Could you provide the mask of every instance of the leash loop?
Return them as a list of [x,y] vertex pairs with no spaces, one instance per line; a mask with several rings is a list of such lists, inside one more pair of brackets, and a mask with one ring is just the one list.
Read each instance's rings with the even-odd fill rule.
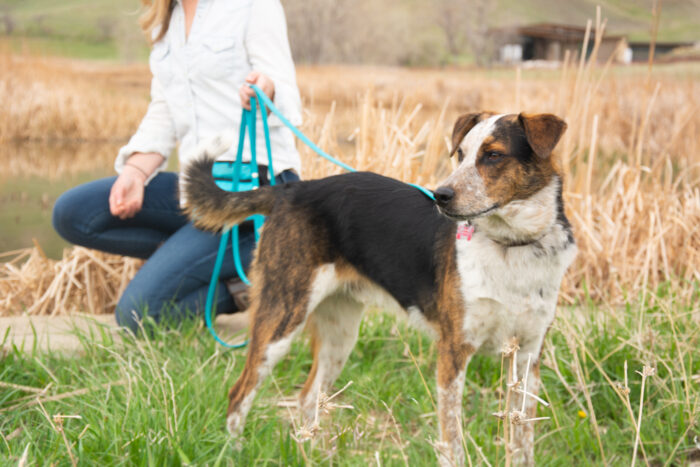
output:
[[[215,162],[213,172],[217,185],[224,190],[237,192],[260,188],[260,179],[257,161],[256,126],[257,102],[256,96],[250,99],[251,110],[242,109],[241,121],[236,158],[234,163],[226,162]],[[222,233],[213,271],[209,284],[205,309],[205,322],[210,333],[219,344],[225,347],[235,349],[247,346],[247,340],[240,344],[229,344],[219,337],[214,328],[213,320],[214,310],[214,299],[219,280],[221,268],[229,238],[232,246],[232,257],[235,269],[239,277],[247,286],[251,284],[246,275],[241,261],[239,237],[239,225],[236,225]],[[265,105],[260,103],[268,160],[268,172],[271,185],[276,185]],[[264,216],[255,214],[245,219],[253,222],[255,241],[259,240],[261,227],[264,221]],[[247,129],[251,157],[251,161],[243,163],[243,152]],[[243,176],[251,180],[242,181]]]

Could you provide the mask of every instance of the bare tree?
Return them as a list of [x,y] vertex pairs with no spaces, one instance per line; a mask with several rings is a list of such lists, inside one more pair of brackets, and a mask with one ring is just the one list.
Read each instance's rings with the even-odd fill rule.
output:
[[396,64],[413,48],[409,40],[410,23],[413,17],[407,9],[403,0],[384,0],[380,2],[372,0],[284,0],[290,43],[296,61],[310,63],[373,63]]
[[475,60],[478,65],[485,65],[489,59],[491,50],[493,43],[489,35],[489,27],[488,20],[496,2],[487,0],[471,0],[472,6],[472,17],[468,24],[466,31],[467,42],[473,54]]
[[117,47],[118,55],[122,62],[129,63],[134,62],[138,57],[138,53],[143,41],[143,37],[138,29],[134,27],[134,20],[133,16],[126,15],[122,15],[118,21],[114,24],[114,40]]
[[54,30],[50,26],[46,24],[46,20],[50,17],[46,14],[36,14],[32,16],[32,20],[36,28],[37,33],[43,36],[48,36],[52,34]]
[[114,38],[118,23],[117,17],[111,16],[102,16],[97,19],[96,24],[97,29],[99,33],[99,40],[105,42],[110,40]]
[[289,38],[294,57],[299,61],[309,63],[321,63],[326,57],[326,50],[336,34],[334,30],[342,20],[344,7],[347,2],[340,0],[287,0],[285,4]]
[[449,55],[453,58],[463,54],[468,50],[472,53],[477,64],[483,65],[487,59],[490,46],[490,41],[488,35],[488,20],[495,3],[493,0],[438,0],[435,4],[436,23],[442,30]]
[[12,14],[12,11],[9,6],[3,6],[1,10],[2,14],[2,23],[4,27],[4,31],[6,35],[11,35],[16,27],[16,23],[14,18]]
[[439,0],[436,4],[435,12],[437,24],[441,29],[445,37],[448,53],[454,57],[464,52],[466,41],[466,31],[468,27],[469,13],[469,9],[473,0]]
[[444,62],[446,56],[453,59],[470,51],[479,63],[483,63],[488,47],[486,36],[491,1],[486,0],[283,0],[287,19],[290,43],[295,60],[300,63],[372,63],[392,65],[397,64],[435,64]]

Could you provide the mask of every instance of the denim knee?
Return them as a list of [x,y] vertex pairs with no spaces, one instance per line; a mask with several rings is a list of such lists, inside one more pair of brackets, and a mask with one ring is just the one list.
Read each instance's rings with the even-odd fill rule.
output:
[[52,222],[55,230],[66,240],[72,243],[85,246],[95,234],[92,230],[93,221],[100,216],[109,214],[108,196],[113,176],[74,187],[61,194],[55,202],[52,213]]
[[118,306],[115,310],[115,315],[116,321],[119,327],[129,329],[135,334],[138,332],[139,324],[138,326],[139,318],[135,314],[135,310],[124,308]]
[[54,205],[52,212],[52,223],[55,230],[58,234],[66,240],[75,243],[76,236],[76,212],[78,211],[69,190],[60,195]]
[[130,294],[127,288],[118,301],[115,311],[115,316],[117,324],[121,327],[131,330],[134,334],[138,334],[141,322],[147,313],[147,305],[140,306],[135,306],[135,297]]

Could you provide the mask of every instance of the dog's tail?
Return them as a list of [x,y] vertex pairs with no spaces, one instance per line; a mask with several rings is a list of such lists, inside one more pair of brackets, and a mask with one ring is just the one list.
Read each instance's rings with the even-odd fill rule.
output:
[[239,192],[230,192],[220,189],[215,183],[212,173],[214,160],[205,156],[196,160],[189,164],[184,173],[183,188],[185,201],[184,210],[197,227],[212,231],[219,231],[224,228],[241,222],[252,214],[270,214],[276,198],[276,191],[274,187],[264,186],[254,190]]

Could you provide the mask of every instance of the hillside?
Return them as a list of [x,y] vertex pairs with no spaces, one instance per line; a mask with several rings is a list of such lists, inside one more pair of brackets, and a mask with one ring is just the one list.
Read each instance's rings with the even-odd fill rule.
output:
[[[430,64],[443,63],[448,54],[444,31],[438,26],[440,15],[437,10],[444,0],[435,1],[423,0],[281,0],[286,8],[290,25],[290,38],[297,60],[311,62],[354,62]],[[147,48],[136,26],[140,0],[64,0],[60,3],[50,0],[0,0],[0,44],[4,43],[15,49],[28,48],[38,52],[86,58],[118,59],[124,61],[145,60]],[[485,8],[488,26],[496,27],[539,22],[555,22],[582,26],[595,15],[596,5],[600,4],[610,32],[627,35],[630,40],[649,40],[652,0],[496,0],[489,2],[482,0],[454,0],[450,9],[460,4],[465,6],[460,13],[474,22],[478,8]],[[700,0],[663,0],[658,41],[700,41]],[[341,37],[314,37],[308,29],[328,30],[322,22],[324,17],[332,19],[331,36],[346,35]],[[362,43],[344,55],[333,52],[334,43],[346,44],[353,41]],[[319,47],[328,51],[324,54],[309,57],[304,48]],[[461,60],[469,61],[469,52],[460,52]]]
[[[521,24],[532,22],[557,22],[577,25],[585,25],[587,19],[594,17],[597,4],[601,6],[603,17],[608,19],[608,30],[616,34],[626,34],[630,40],[650,40],[650,35],[652,0],[573,0],[569,1],[549,0],[498,0],[499,6],[494,13],[495,17],[494,21],[500,25]],[[658,41],[700,41],[700,3],[696,0],[663,0],[661,7],[661,16],[658,37]]]

